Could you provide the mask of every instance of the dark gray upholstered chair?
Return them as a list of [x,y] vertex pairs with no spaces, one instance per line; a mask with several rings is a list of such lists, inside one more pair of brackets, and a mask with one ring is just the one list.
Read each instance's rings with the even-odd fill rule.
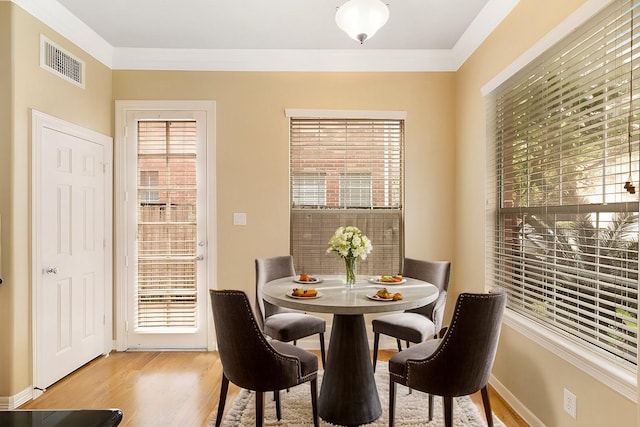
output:
[[507,296],[503,289],[496,289],[489,293],[479,294],[463,293],[458,297],[451,323],[442,337],[426,341],[398,353],[389,360],[390,383],[389,400],[389,426],[393,427],[394,421],[396,390],[396,383],[398,383],[429,394],[429,421],[433,415],[433,395],[443,396],[445,426],[452,426],[453,397],[469,395],[481,390],[485,413],[489,427],[494,427],[487,385],[495,358]]
[[319,333],[322,364],[324,367],[325,359],[325,344],[324,333],[326,329],[326,323],[324,319],[298,311],[284,308],[271,304],[263,299],[263,287],[267,282],[284,277],[296,275],[292,256],[276,256],[267,258],[259,258],[255,260],[256,278],[256,298],[255,305],[261,330],[268,336],[276,340],[284,342],[293,342],[295,346],[296,340]]
[[256,427],[263,427],[264,407],[264,393],[272,390],[275,394],[277,420],[281,419],[279,391],[306,382],[310,382],[313,419],[315,427],[319,425],[317,406],[317,381],[318,359],[316,355],[293,345],[276,341],[268,341],[260,330],[246,294],[242,291],[226,290],[210,290],[210,296],[219,354],[223,369],[223,373],[216,422],[216,427],[221,426],[229,383],[232,382],[238,386],[256,392]]
[[437,300],[427,305],[400,313],[395,313],[381,316],[371,321],[374,334],[373,367],[375,373],[380,335],[381,334],[396,338],[398,351],[402,351],[401,341],[405,341],[408,348],[410,343],[420,343],[435,336],[441,328],[443,319],[450,273],[450,261],[427,261],[404,258],[403,276],[426,281],[436,286],[440,292]]

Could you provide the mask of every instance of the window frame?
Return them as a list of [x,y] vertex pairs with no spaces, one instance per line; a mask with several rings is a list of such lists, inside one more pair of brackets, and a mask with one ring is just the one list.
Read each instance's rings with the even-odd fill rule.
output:
[[[364,214],[372,221],[382,221],[387,231],[381,244],[374,243],[374,252],[378,248],[379,253],[384,254],[389,250],[388,236],[393,236],[398,232],[400,243],[397,269],[401,269],[404,251],[404,154],[405,126],[407,113],[403,111],[330,110],[289,109],[285,109],[285,114],[288,119],[289,128],[293,119],[330,120],[339,120],[352,121],[362,120],[401,121],[400,160],[400,180],[401,184],[399,206],[390,206],[384,209],[373,208],[374,191],[376,191],[372,181],[370,192],[372,203],[366,207],[337,207],[300,205],[296,206],[291,199],[290,214],[290,227],[294,226],[294,216],[304,215],[306,219],[311,222],[321,220],[326,227],[326,215],[335,215],[342,222],[346,221],[350,224],[339,225],[352,225],[361,227],[358,223]],[[386,268],[381,264],[367,261],[361,267],[360,274],[368,274],[372,271]],[[322,262],[322,269],[333,268],[341,264],[339,271],[343,270],[345,265],[336,257]],[[296,260],[296,270],[305,269],[304,262]],[[291,158],[289,186],[296,177],[291,170]],[[291,229],[291,235],[305,235],[310,233],[299,232]],[[338,185],[342,187],[345,174],[340,174]],[[358,175],[358,179],[362,179],[362,174],[356,170],[352,172]],[[295,255],[292,238],[290,252]],[[309,246],[309,242],[301,242],[300,247]],[[395,218],[387,218],[381,215],[386,213]],[[325,182],[325,190],[330,191],[329,184]],[[340,187],[338,198],[342,199],[342,189]],[[290,198],[295,190],[290,188]],[[288,145],[291,151],[291,139]],[[327,193],[325,201],[330,197]]]
[[[528,338],[545,349],[611,388],[633,402],[638,402],[637,385],[637,366],[635,372],[614,364],[610,360],[576,345],[575,343],[545,328],[526,317],[510,310],[505,310],[504,323],[512,329]],[[497,87],[525,67],[548,49],[570,34],[577,28],[594,16],[610,3],[608,0],[596,0],[585,5],[577,10],[536,43],[512,63],[498,73],[481,88],[481,94],[488,99]],[[486,221],[488,225],[493,222],[496,215],[494,203],[493,208],[486,209]],[[487,174],[489,177],[494,166],[489,153],[487,166]],[[491,145],[491,133],[487,132],[487,144]],[[493,262],[488,260],[490,251],[487,247],[486,263]],[[491,287],[488,281],[487,290]],[[490,199],[487,205],[491,205]]]

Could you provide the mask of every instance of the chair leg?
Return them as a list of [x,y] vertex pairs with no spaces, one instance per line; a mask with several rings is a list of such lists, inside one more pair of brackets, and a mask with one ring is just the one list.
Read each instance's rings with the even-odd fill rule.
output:
[[396,384],[391,378],[390,382],[389,393],[389,427],[393,427],[394,425],[395,402],[396,390]]
[[263,427],[264,419],[264,392],[262,392],[256,391],[256,427]]
[[408,349],[410,346],[410,341],[406,341],[406,348]]
[[429,406],[428,413],[428,418],[429,422],[432,421],[433,417],[434,398],[433,394],[429,394],[428,397],[428,402]]
[[449,396],[445,396],[443,397],[444,409],[445,427],[453,427],[452,421],[453,397]]
[[375,372],[376,368],[378,352],[379,341],[380,335],[379,333],[374,333],[373,355],[373,372]]
[[321,359],[323,368],[324,368],[326,359],[325,350],[325,342],[324,333],[320,333],[319,336],[320,341]]
[[312,403],[312,410],[314,427],[319,427],[319,422],[317,406],[317,378],[314,378],[314,379],[310,381],[311,395]]
[[398,338],[396,341],[397,341],[397,347],[399,352],[402,351],[401,342]]
[[486,385],[481,389],[481,393],[484,407],[485,415],[487,419],[487,421],[488,427],[493,427],[493,420],[491,406],[490,402],[488,389]]
[[222,377],[222,381],[220,390],[220,394],[217,414],[216,419],[215,427],[220,427],[222,421],[226,400],[229,384],[229,380],[223,373]]
[[279,391],[275,391],[275,396],[276,412],[276,416],[277,420],[281,420],[281,408],[280,391],[278,390]]

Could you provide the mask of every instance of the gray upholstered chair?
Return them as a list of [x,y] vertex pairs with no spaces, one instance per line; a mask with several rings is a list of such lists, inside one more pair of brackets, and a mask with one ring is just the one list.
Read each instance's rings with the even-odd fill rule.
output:
[[264,409],[264,393],[272,390],[275,394],[277,420],[281,419],[279,391],[306,382],[310,382],[313,419],[315,427],[319,425],[317,406],[317,381],[318,359],[316,355],[292,345],[276,341],[268,341],[260,330],[246,294],[242,291],[226,290],[210,290],[210,296],[219,354],[223,370],[222,381],[215,427],[221,426],[229,383],[232,382],[238,386],[256,392],[256,427],[263,427]]
[[284,308],[271,304],[263,299],[263,287],[267,282],[284,277],[295,276],[295,270],[292,256],[277,256],[266,258],[259,258],[255,260],[256,278],[256,299],[255,304],[258,320],[262,331],[268,336],[279,341],[296,343],[296,340],[319,333],[322,366],[325,362],[325,344],[324,333],[326,329],[326,323],[324,319],[298,311]]
[[387,314],[372,320],[372,324],[374,335],[373,366],[374,372],[376,367],[380,334],[396,338],[398,351],[402,351],[401,341],[405,341],[408,348],[410,343],[420,343],[435,336],[441,328],[443,319],[450,273],[450,261],[427,261],[404,258],[403,276],[426,281],[436,286],[440,292],[437,300],[427,305],[400,313]]
[[452,320],[443,337],[426,341],[398,353],[389,360],[390,385],[389,398],[389,426],[393,427],[396,395],[396,383],[398,383],[429,394],[429,422],[433,415],[433,395],[443,396],[445,426],[452,426],[453,397],[469,395],[481,390],[485,413],[489,427],[493,427],[493,421],[487,385],[495,358],[507,296],[503,289],[498,288],[489,293],[478,294],[462,293],[457,300]]

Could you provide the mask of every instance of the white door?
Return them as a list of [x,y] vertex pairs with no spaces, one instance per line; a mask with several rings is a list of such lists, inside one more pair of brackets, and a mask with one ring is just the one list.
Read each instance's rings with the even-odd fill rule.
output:
[[202,111],[129,111],[126,115],[126,200],[127,254],[126,269],[127,291],[126,329],[128,349],[206,349],[208,345],[207,243],[206,158],[206,113]]
[[108,191],[106,157],[110,159],[110,154],[104,151],[110,147],[110,139],[101,135],[93,135],[90,131],[75,129],[72,125],[34,112],[34,157],[34,207],[34,312],[35,319],[34,340],[35,357],[34,376],[34,387],[43,389],[106,351],[105,287],[106,267],[110,265],[106,251],[105,218],[105,211],[111,208]]

